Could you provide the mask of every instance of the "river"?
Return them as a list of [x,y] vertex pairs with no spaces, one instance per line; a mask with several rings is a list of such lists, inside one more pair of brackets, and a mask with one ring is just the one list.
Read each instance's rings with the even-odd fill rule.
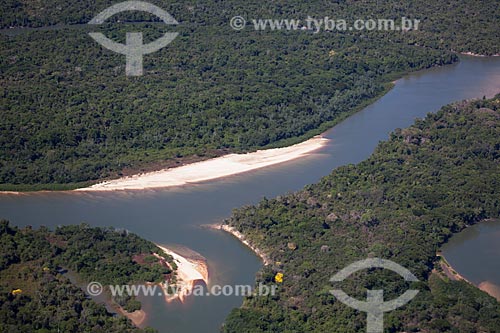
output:
[[[378,101],[347,119],[324,134],[331,141],[320,150],[305,158],[215,181],[169,189],[134,192],[72,193],[37,193],[17,195],[0,195],[0,217],[9,219],[13,224],[20,226],[31,225],[35,227],[42,225],[52,227],[63,224],[76,224],[85,222],[93,226],[111,226],[127,229],[147,239],[164,245],[179,244],[193,249],[207,258],[210,276],[210,284],[253,284],[255,274],[261,266],[260,259],[230,235],[218,231],[203,229],[199,225],[217,222],[230,215],[233,208],[256,203],[265,196],[271,197],[300,189],[305,185],[316,182],[336,167],[364,160],[370,155],[379,141],[387,139],[390,131],[411,125],[416,117],[422,117],[448,103],[459,100],[471,98],[490,97],[500,91],[500,58],[462,57],[462,62],[452,65],[418,72],[398,80],[394,88]],[[143,300],[143,306],[148,313],[147,324],[164,332],[218,332],[220,325],[232,308],[241,306],[242,297],[195,297],[184,304],[176,303],[166,304],[161,297],[149,297]]]

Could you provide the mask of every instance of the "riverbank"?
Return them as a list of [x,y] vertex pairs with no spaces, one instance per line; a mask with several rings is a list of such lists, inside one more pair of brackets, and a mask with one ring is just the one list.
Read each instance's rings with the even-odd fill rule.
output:
[[463,55],[477,57],[496,57],[500,56],[500,54],[488,55],[479,54],[471,52],[462,52],[459,54]]
[[131,320],[134,325],[135,326],[141,328],[146,318],[146,314],[144,310],[137,310],[133,312],[128,312],[121,307],[117,305],[115,308],[117,312]]
[[483,291],[487,293],[498,300],[500,303],[500,286],[496,285],[493,283],[489,281],[482,281],[477,287]]
[[[332,128],[346,119],[374,103],[390,91],[395,86],[396,81],[414,72],[401,71],[391,74],[391,81],[384,84],[381,92],[375,96],[365,100],[351,110],[341,114],[333,120],[322,123],[319,127],[297,137],[287,139],[271,144],[269,148],[248,153],[223,155],[218,157],[205,159],[201,157],[186,157],[187,163],[176,160],[175,165],[156,169],[162,162],[149,164],[145,172],[134,173],[138,170],[121,170],[125,175],[117,179],[102,181],[96,184],[92,181],[86,181],[78,183],[22,185],[2,184],[3,190],[0,190],[0,195],[20,195],[28,193],[66,192],[75,193],[84,191],[89,192],[127,190],[141,190],[165,188],[178,186],[222,178],[290,161],[307,155],[324,146],[329,140],[321,136],[324,132]],[[230,160],[227,166],[231,166],[231,159],[235,158],[237,164],[239,158],[246,159],[250,158],[259,159],[259,153],[261,159],[268,160],[260,165],[248,166],[244,169],[228,171],[224,174],[213,174],[214,169],[208,178],[196,179],[189,179],[190,167],[202,165],[211,162],[208,166],[217,167],[215,161],[220,161],[225,158]],[[266,154],[280,154],[273,157],[277,160],[272,163]],[[169,176],[176,177],[172,180],[156,181]],[[148,180],[152,182],[145,186],[140,186]],[[307,148],[307,151],[298,151]],[[128,186],[120,186],[120,183]]]
[[453,281],[462,281],[466,282],[479,289],[487,293],[491,296],[495,298],[500,302],[500,286],[496,285],[489,281],[484,281],[478,284],[473,283],[462,275],[451,266],[441,252],[436,255],[440,258],[439,264],[440,262],[440,267],[444,275]]
[[206,260],[198,258],[191,258],[182,255],[166,247],[157,244],[155,245],[167,254],[173,257],[174,262],[177,266],[177,278],[174,286],[171,286],[176,290],[171,294],[166,294],[164,299],[168,302],[178,299],[182,302],[184,302],[186,296],[191,295],[196,282],[203,282],[208,286],[209,278],[208,267],[206,263]]
[[[165,299],[168,303],[178,299],[179,301],[184,302],[186,296],[190,295],[197,281],[202,281],[206,284],[208,284],[208,269],[205,258],[192,258],[186,255],[181,255],[173,250],[157,244],[158,248],[159,248],[168,255],[172,256],[174,261],[177,266],[176,270],[177,278],[174,285],[170,285],[170,287],[174,287],[176,292],[169,295],[165,294]],[[118,313],[130,319],[135,326],[141,328],[146,320],[147,314],[144,310],[137,310],[133,312],[129,312],[111,300],[107,300],[107,304]],[[159,254],[154,255],[161,259],[164,260],[166,259]],[[166,285],[162,287],[168,287]]]
[[[319,127],[299,136],[278,141],[267,146],[268,148],[252,152],[237,154],[231,154],[227,153],[223,150],[218,150],[211,152],[216,155],[223,154],[218,157],[210,158],[198,156],[189,156],[183,157],[172,162],[164,161],[158,161],[154,163],[147,163],[140,167],[140,171],[136,169],[127,169],[121,170],[123,176],[117,179],[104,180],[96,184],[95,181],[85,181],[76,183],[58,184],[34,184],[29,185],[9,184],[0,184],[0,195],[18,195],[36,193],[65,192],[74,193],[80,191],[95,191],[91,188],[101,185],[121,180],[141,177],[144,175],[151,175],[166,171],[170,171],[195,164],[210,161],[229,156],[246,156],[262,151],[271,151],[299,146],[300,145],[313,142],[314,139],[320,139],[325,141],[321,147],[327,143],[328,139],[322,137],[323,133],[327,131],[356,113],[371,105],[388,93],[395,85],[396,81],[414,72],[401,71],[391,74],[390,79],[393,82],[388,82],[383,85],[383,90],[378,94],[361,102],[350,110],[340,114],[333,120],[322,123]],[[224,175],[213,178],[196,181],[189,181],[175,185],[171,185],[156,187],[149,187],[146,189],[164,188],[177,186],[209,180],[216,179],[249,171],[280,163],[282,162],[277,162],[256,168],[237,172],[229,175]],[[283,162],[291,161],[296,158],[290,158]],[[139,190],[147,188],[136,188]],[[109,191],[100,189],[99,191]]]
[[174,168],[165,169],[158,171],[131,176],[96,184],[85,188],[77,189],[74,191],[106,191],[129,190],[140,190],[162,188],[177,186],[217,179],[242,173],[278,164],[290,161],[307,155],[323,147],[329,140],[320,136],[317,136],[304,142],[283,148],[276,148],[264,150],[259,150],[255,152],[244,154],[231,154],[208,160]]
[[204,225],[204,227],[215,230],[221,230],[226,232],[232,235],[249,248],[259,257],[260,257],[263,262],[266,266],[272,263],[269,257],[261,250],[247,240],[244,235],[234,228],[228,225],[222,224],[213,224],[209,225]]
[[[146,319],[146,312],[142,309],[131,312],[127,311],[121,306],[112,298],[111,294],[106,292],[106,293],[87,295],[91,298],[97,303],[104,304],[107,311],[114,314],[118,314],[127,318],[131,320],[134,325],[135,326],[140,328]],[[59,273],[68,278],[71,283],[79,288],[84,291],[87,291],[88,281],[85,281],[79,274],[74,271],[64,267],[59,269]]]
[[473,283],[468,280],[463,276],[456,271],[449,263],[443,255],[443,254],[439,252],[435,255],[439,258],[439,261],[440,267],[444,275],[453,281],[464,281],[472,285],[474,285]]

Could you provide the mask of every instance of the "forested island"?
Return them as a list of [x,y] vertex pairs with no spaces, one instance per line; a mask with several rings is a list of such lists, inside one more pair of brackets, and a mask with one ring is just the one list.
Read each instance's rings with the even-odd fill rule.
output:
[[343,305],[329,292],[334,286],[329,280],[337,272],[353,262],[370,257],[390,259],[409,269],[421,281],[408,286],[399,275],[378,271],[357,273],[338,285],[349,295],[360,300],[366,299],[366,289],[383,289],[385,299],[394,299],[409,289],[419,289],[418,296],[404,307],[384,315],[386,332],[500,332],[500,304],[492,297],[464,281],[451,281],[440,269],[440,258],[435,255],[445,241],[452,235],[475,223],[500,216],[500,94],[493,99],[462,102],[446,106],[408,128],[394,130],[389,141],[380,143],[373,155],[359,164],[340,167],[316,184],[305,187],[302,191],[261,201],[258,205],[239,208],[225,224],[243,234],[250,244],[264,253],[270,263],[258,275],[257,282],[272,283],[277,273],[284,274],[276,296],[247,298],[241,308],[232,311],[224,326],[224,332],[365,332],[367,315]]
[[[95,281],[104,286],[104,292],[109,293],[105,286],[164,282],[171,275],[176,266],[171,257],[152,243],[124,230],[118,230],[111,228],[92,228],[85,224],[59,227],[53,231],[43,227],[36,230],[29,227],[21,229],[10,225],[8,221],[2,219],[0,226],[0,332],[44,332],[126,332],[135,333],[157,332],[150,328],[140,329],[134,326],[131,321],[120,315],[110,313],[103,304],[98,304],[87,296],[81,288],[68,278],[68,272],[84,284]],[[112,298],[110,294],[108,304],[118,312],[126,314],[141,310],[141,303],[136,299],[128,295]],[[158,259],[154,254],[161,254],[168,264]]]
[[[134,23],[134,29],[144,33],[146,42],[153,40],[166,31],[176,31],[180,34],[172,45],[144,58],[144,76],[132,79],[124,75],[124,57],[104,49],[87,35],[96,27],[71,27],[63,24],[84,24],[109,5],[106,1],[86,2],[78,1],[42,3],[34,1],[8,1],[0,25],[5,28],[0,39],[0,87],[2,119],[0,126],[0,190],[70,189],[84,186],[99,180],[195,161],[234,152],[248,152],[264,147],[286,146],[316,135],[380,96],[390,88],[390,82],[404,73],[458,61],[457,51],[489,55],[499,53],[497,21],[499,8],[496,1],[453,1],[449,2],[403,1],[373,4],[359,1],[313,2],[292,1],[287,3],[226,1],[197,4],[155,2],[181,22],[178,26],[166,28],[156,23]],[[255,31],[250,28],[234,32],[228,22],[236,14],[249,18],[298,18],[331,16],[345,19],[366,18],[399,18],[403,16],[422,20],[421,30],[401,32],[389,31],[340,31],[315,34],[309,31]],[[149,16],[136,13],[121,13],[99,30],[120,43],[131,28],[124,21],[153,20]],[[57,25],[47,30],[22,31],[22,27],[45,27]],[[306,17],[295,17],[301,12]]]

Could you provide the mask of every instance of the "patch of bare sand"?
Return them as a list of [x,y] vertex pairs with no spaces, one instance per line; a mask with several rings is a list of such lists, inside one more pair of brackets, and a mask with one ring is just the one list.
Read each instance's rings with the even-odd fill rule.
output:
[[186,296],[191,294],[196,283],[202,280],[207,286],[209,281],[208,270],[206,260],[198,258],[190,258],[179,254],[170,249],[157,244],[157,246],[167,254],[173,257],[174,262],[177,266],[177,292],[172,295],[164,295],[167,302],[178,299],[183,302]]
[[104,182],[74,191],[105,191],[128,190],[139,190],[170,187],[205,181],[229,176],[289,161],[305,156],[324,146],[329,140],[320,136],[319,136],[298,144],[283,148],[268,149],[245,154],[231,154],[208,160],[187,165],[175,168],[171,168],[162,170],[118,179]]
[[498,300],[499,302],[500,300],[500,286],[493,283],[489,281],[482,281],[478,286],[479,288]]
[[132,321],[133,324],[137,327],[141,327],[141,326],[144,322],[146,318],[146,314],[144,310],[139,310],[132,312],[128,312],[123,309],[124,308],[119,307],[117,310],[121,314],[125,316]]

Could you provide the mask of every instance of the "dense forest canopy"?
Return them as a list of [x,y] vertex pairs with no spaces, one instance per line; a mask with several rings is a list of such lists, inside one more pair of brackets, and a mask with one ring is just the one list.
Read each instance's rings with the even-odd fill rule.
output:
[[[97,29],[116,41],[123,41],[132,21],[151,19],[148,15],[130,13],[116,15],[123,22],[97,27],[73,27],[28,31],[6,35],[5,30],[0,36],[0,189],[53,189],[79,186],[102,178],[119,176],[125,170],[137,171],[149,164],[174,165],[180,159],[196,155],[205,158],[231,151],[238,152],[291,143],[316,134],[385,92],[389,82],[402,73],[456,61],[458,57],[450,51],[468,51],[487,54],[498,53],[499,37],[495,21],[499,10],[496,1],[404,2],[338,1],[291,2],[221,1],[201,4],[187,2],[165,3],[152,1],[171,13],[181,23],[174,27],[154,23],[133,24],[134,29],[145,33],[145,42],[153,40],[167,30],[181,33],[169,46],[144,57],[145,76],[134,78],[124,76],[125,56],[104,49],[86,34]],[[248,18],[288,18],[323,17],[327,14],[339,18],[398,18],[402,16],[421,19],[422,30],[404,32],[328,32],[315,34],[310,31],[233,31],[228,24],[233,15],[242,15]],[[2,27],[84,23],[114,2],[52,1],[47,2],[27,1],[8,1],[1,17]]]
[[371,157],[357,165],[342,166],[316,184],[307,186],[301,191],[272,199],[265,199],[257,205],[236,210],[226,223],[243,233],[250,242],[269,256],[273,263],[262,269],[258,276],[258,282],[271,283],[277,271],[283,273],[283,281],[276,296],[247,298],[242,308],[233,310],[225,323],[224,332],[366,332],[366,315],[342,304],[329,292],[335,286],[328,280],[337,272],[353,262],[371,257],[390,259],[409,269],[421,281],[408,286],[400,276],[382,271],[361,271],[338,285],[349,295],[360,300],[366,299],[366,289],[384,289],[384,299],[394,299],[410,288],[420,290],[416,298],[404,307],[385,315],[385,332],[500,332],[500,304],[492,297],[463,281],[451,281],[438,271],[436,254],[442,244],[453,234],[472,224],[488,218],[500,218],[500,94],[493,99],[458,103],[448,106],[405,129],[398,129],[392,133],[389,141],[381,143]]
[[[172,272],[155,260],[140,264],[133,257],[138,256],[150,256],[154,253],[161,254],[173,264],[172,258],[164,253],[154,244],[124,230],[118,230],[111,228],[92,228],[86,225],[63,226],[51,231],[44,227],[36,230],[29,227],[21,229],[11,226],[8,221],[0,220],[0,332],[103,332],[132,332],[137,333],[155,331],[150,329],[141,330],[134,327],[128,319],[109,313],[102,304],[97,304],[91,299],[63,273],[68,269],[84,282],[99,281],[103,286],[110,285],[164,281],[165,275]],[[141,308],[140,302],[133,297],[123,296],[112,300],[118,305],[131,312]],[[19,295],[12,291],[19,290]]]
[[[227,26],[231,17],[238,15],[242,16],[248,20],[262,18],[273,18],[304,19],[308,16],[320,19],[326,16],[339,19],[366,18],[388,18],[397,19],[401,17],[416,18],[423,21],[418,33],[409,35],[391,36],[392,39],[401,39],[407,42],[430,47],[461,52],[473,52],[481,54],[498,54],[500,33],[497,28],[500,9],[496,0],[452,0],[444,1],[394,0],[388,1],[364,0],[302,1],[298,0],[286,1],[241,1],[237,0],[201,2],[197,1],[167,1],[153,0],[147,1],[157,5],[171,13],[184,26]],[[70,1],[53,0],[41,2],[32,0],[21,1],[13,0],[6,0],[0,23],[0,27],[36,27],[60,24],[79,24],[88,22],[98,13],[118,1],[101,0],[91,1],[68,0]]]

